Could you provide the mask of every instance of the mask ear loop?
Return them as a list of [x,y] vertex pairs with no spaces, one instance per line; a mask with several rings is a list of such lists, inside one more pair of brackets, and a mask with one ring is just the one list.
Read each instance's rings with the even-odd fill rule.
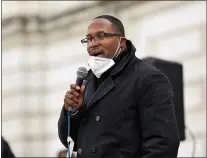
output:
[[[117,57],[120,53],[121,52],[121,48],[120,49],[119,52],[117,51],[120,46],[121,41],[122,37],[120,38],[119,43],[118,45],[117,48],[113,56],[112,56],[112,59],[114,59],[114,57]],[[117,53],[118,52],[118,53]]]
[[119,55],[121,51],[121,47],[120,49],[116,56],[115,55],[116,59]]

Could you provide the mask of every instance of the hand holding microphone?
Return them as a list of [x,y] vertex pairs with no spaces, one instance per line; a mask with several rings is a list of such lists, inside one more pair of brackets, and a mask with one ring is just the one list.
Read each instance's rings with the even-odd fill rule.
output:
[[76,84],[71,84],[70,86],[70,90],[66,92],[66,94],[64,100],[64,107],[66,111],[69,111],[70,106],[71,107],[76,110],[79,110],[81,107],[83,103],[83,99],[85,87],[85,85],[82,85],[84,79],[87,75],[88,72],[86,68],[82,67],[80,67],[77,71],[77,75]]

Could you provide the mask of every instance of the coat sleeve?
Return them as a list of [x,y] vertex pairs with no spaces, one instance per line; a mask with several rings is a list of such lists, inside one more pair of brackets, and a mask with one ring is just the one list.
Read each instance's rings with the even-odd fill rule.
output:
[[142,158],[177,158],[178,149],[180,144],[177,127],[174,108],[173,101],[173,91],[170,83],[168,79],[164,74],[158,71],[152,73],[152,75],[148,76],[144,81],[142,85],[142,93],[139,104],[140,117],[142,132]]
[[[58,133],[60,140],[65,147],[68,148],[67,142],[68,130],[68,115],[66,111],[64,110],[64,106],[61,111],[60,117],[58,121]],[[70,126],[71,124],[70,133],[70,137],[73,139],[74,143],[74,151],[78,150],[77,149],[77,138],[80,121],[79,117],[77,115],[76,117],[72,116],[70,118],[71,123],[70,121]]]

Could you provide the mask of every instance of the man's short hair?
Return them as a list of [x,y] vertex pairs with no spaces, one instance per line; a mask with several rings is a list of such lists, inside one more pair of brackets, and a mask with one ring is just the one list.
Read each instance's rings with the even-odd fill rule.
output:
[[97,17],[92,20],[96,19],[103,18],[111,22],[115,27],[118,32],[124,37],[125,37],[125,32],[124,27],[121,21],[117,18],[113,16],[109,15],[101,15]]

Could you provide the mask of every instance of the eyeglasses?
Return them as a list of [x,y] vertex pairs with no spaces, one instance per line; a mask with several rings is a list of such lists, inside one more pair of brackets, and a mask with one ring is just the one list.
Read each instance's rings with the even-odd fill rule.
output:
[[98,43],[99,43],[108,37],[118,36],[122,36],[120,34],[110,33],[98,33],[98,34],[93,37],[94,36],[89,36],[81,40],[81,42],[84,46],[88,47],[87,46],[91,41],[92,43],[93,38],[95,42]]

